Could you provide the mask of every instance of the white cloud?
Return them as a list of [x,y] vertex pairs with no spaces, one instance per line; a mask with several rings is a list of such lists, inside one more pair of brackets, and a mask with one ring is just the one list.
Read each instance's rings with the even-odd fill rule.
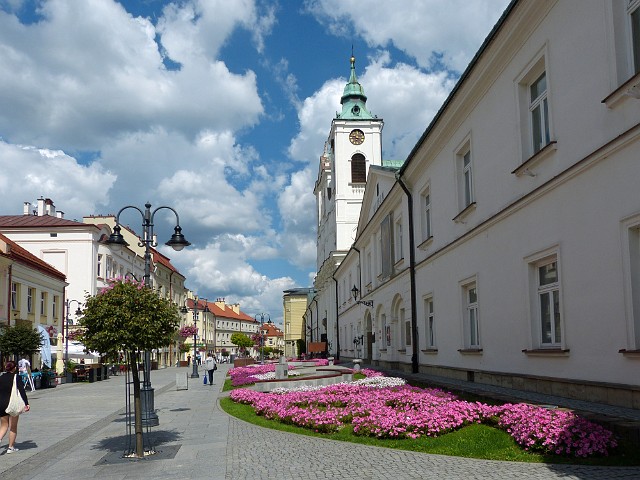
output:
[[305,5],[320,22],[324,22],[333,33],[353,39],[353,29],[372,47],[385,47],[391,43],[397,48],[414,57],[421,67],[429,70],[437,68],[440,62],[449,69],[462,72],[504,10],[510,0],[404,0],[400,2],[392,2],[384,0],[369,0],[364,9],[361,1],[353,0],[308,0]]
[[[171,43],[172,36],[181,38],[180,48],[173,47],[179,60],[185,60],[181,70],[167,71],[155,40],[157,28],[147,19],[130,16],[119,3],[102,0],[84,0],[80,2],[51,0],[41,5],[42,21],[26,25],[19,23],[14,16],[0,12],[0,104],[14,115],[0,117],[0,130],[8,141],[97,151],[105,141],[120,135],[157,128],[180,132],[189,138],[194,137],[203,129],[218,130],[234,130],[256,124],[263,111],[254,73],[248,70],[240,74],[230,72],[226,65],[211,55],[196,55],[196,52],[209,50],[213,56],[232,28],[247,28],[259,20],[251,2],[234,3],[234,15],[223,12],[224,25],[215,22],[218,16],[210,1],[201,3],[202,14],[187,22],[205,35],[187,35],[181,23],[160,20],[162,38]],[[231,3],[216,2],[216,9]],[[181,10],[187,10],[192,4],[186,3]],[[180,54],[181,49],[190,53]]]
[[204,292],[215,292],[216,296],[225,298],[228,303],[240,303],[244,312],[269,311],[274,320],[282,316],[282,291],[295,286],[295,282],[287,276],[271,278],[258,272],[248,261],[252,248],[261,248],[262,238],[247,238],[240,235],[234,236],[222,235],[202,248],[191,248],[181,251],[179,255],[174,255],[172,261],[187,277],[187,287]]
[[66,218],[78,219],[108,202],[108,193],[117,178],[114,174],[96,164],[86,166],[78,164],[76,160],[60,151],[56,151],[29,146],[13,145],[0,141],[0,191],[2,192],[1,213],[9,215],[22,213],[21,206],[24,201],[32,202],[41,196],[53,199],[60,210],[64,211]]

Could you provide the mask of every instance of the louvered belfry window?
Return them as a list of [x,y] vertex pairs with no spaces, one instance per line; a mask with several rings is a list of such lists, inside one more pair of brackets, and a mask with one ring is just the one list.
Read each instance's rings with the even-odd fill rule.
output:
[[366,183],[366,163],[364,155],[360,154],[355,154],[351,160],[351,165],[352,183]]

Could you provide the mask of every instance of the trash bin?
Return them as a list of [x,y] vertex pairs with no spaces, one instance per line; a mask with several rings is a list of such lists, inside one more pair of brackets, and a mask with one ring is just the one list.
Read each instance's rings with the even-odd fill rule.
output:
[[236,357],[236,355],[235,354],[231,354],[230,357],[230,363],[233,363],[235,361]]
[[88,371],[88,380],[90,383],[94,383],[96,380],[96,369],[94,368],[89,368]]

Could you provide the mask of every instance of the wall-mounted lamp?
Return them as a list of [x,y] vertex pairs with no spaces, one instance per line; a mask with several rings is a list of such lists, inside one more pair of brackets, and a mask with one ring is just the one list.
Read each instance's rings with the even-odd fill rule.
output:
[[358,304],[362,304],[369,307],[373,307],[373,301],[371,300],[367,301],[357,300],[359,293],[359,289],[354,285],[352,289],[351,288],[352,295],[357,305]]

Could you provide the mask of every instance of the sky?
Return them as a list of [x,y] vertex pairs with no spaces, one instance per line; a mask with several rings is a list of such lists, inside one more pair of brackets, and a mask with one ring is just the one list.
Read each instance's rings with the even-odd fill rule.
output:
[[[316,268],[316,211],[313,193],[319,161],[349,75],[351,52],[356,58],[356,74],[368,98],[367,109],[384,120],[383,159],[405,159],[508,4],[508,0],[65,0],[0,0],[0,215],[22,215],[23,203],[50,197],[67,218],[81,220],[83,216],[116,214],[123,206],[170,206],[178,212],[183,233],[193,245],[177,253],[162,244],[172,235],[176,217],[162,209],[154,220],[160,247],[186,279],[186,286],[203,298],[238,303],[246,314],[268,313],[273,321],[281,322],[283,289],[312,286]],[[140,233],[142,217],[130,208],[121,215],[120,222]]]

